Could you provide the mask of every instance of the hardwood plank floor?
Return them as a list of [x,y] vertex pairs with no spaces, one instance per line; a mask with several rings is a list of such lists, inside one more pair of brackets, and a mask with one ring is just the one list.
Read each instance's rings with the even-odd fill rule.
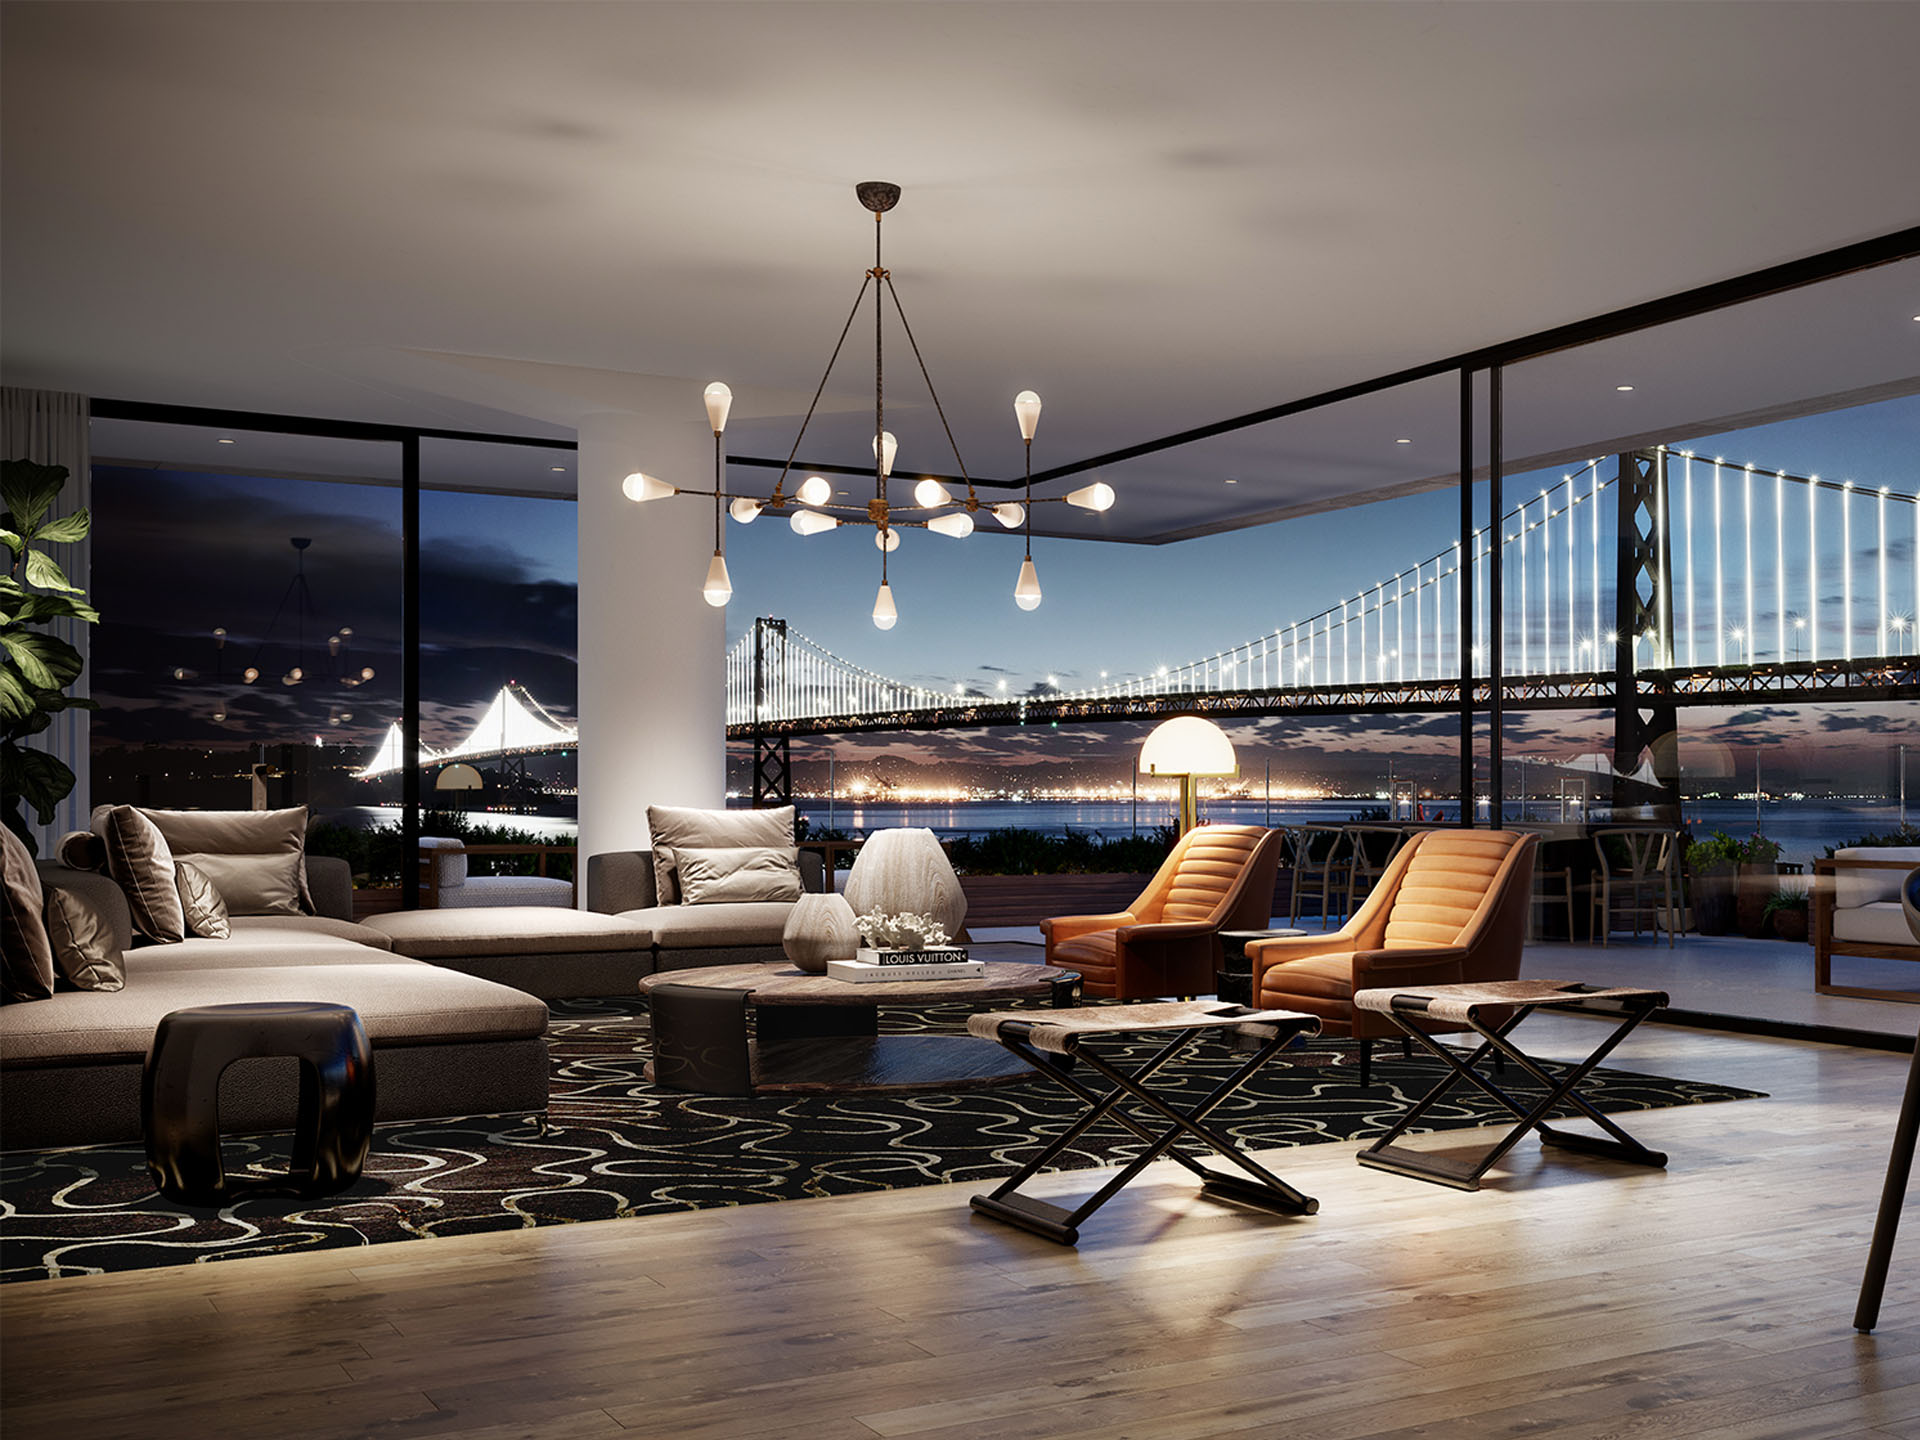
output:
[[[672,1437],[1157,1440],[1284,1434],[1294,1440],[1399,1436],[1920,1437],[1920,1225],[1897,1252],[1879,1334],[1860,1338],[1849,1326],[1907,1061],[1901,1056],[1648,1026],[1635,1034],[1614,1064],[1765,1089],[1770,1099],[1630,1115],[1626,1127],[1673,1157],[1667,1172],[1644,1171],[1521,1143],[1476,1195],[1358,1168],[1352,1142],[1267,1153],[1267,1164],[1323,1203],[1317,1217],[1278,1217],[1203,1201],[1178,1166],[1160,1164],[1090,1221],[1078,1250],[1065,1250],[969,1213],[970,1184],[9,1286],[0,1296],[0,1401],[7,1440],[203,1433],[227,1436]],[[1536,1016],[1521,1037],[1540,1053],[1572,1058],[1594,1042],[1591,1022]],[[1098,1182],[1086,1171],[1037,1182],[1041,1194],[1084,1195]],[[1467,1150],[1483,1132],[1417,1139],[1422,1149]]]

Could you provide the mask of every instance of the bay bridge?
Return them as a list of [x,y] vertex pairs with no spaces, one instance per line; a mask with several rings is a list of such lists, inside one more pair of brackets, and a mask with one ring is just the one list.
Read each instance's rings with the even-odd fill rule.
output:
[[[1019,695],[902,682],[849,662],[776,618],[760,618],[729,650],[725,663],[727,737],[755,744],[755,795],[784,794],[790,738],[851,732],[1148,720],[1191,712],[1218,718],[1460,712],[1465,709],[1614,711],[1617,753],[1629,760],[1673,726],[1678,708],[1763,703],[1860,703],[1919,699],[1920,505],[1911,489],[1873,488],[1661,447],[1591,460],[1506,511],[1500,527],[1502,674],[1497,698],[1482,643],[1464,644],[1459,600],[1464,582],[1475,603],[1470,634],[1486,637],[1494,538],[1485,528],[1389,575],[1377,575],[1331,605],[1205,656],[1084,687],[1044,687]],[[462,743],[420,756],[424,765],[488,759],[507,764],[578,747],[578,733],[510,683]],[[361,775],[371,779],[400,768],[397,726]]]

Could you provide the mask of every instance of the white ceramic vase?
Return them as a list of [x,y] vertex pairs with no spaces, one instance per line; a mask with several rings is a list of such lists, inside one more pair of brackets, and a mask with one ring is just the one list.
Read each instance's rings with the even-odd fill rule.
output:
[[842,894],[803,894],[794,904],[783,931],[782,944],[786,955],[796,968],[809,974],[825,974],[829,960],[852,960],[856,958],[860,942],[853,909]]

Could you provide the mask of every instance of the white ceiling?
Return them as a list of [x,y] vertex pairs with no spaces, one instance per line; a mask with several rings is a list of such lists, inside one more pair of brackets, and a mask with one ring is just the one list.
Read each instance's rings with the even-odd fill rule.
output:
[[[733,453],[782,454],[870,258],[872,223],[850,194],[857,179],[891,178],[907,191],[886,226],[887,260],[971,469],[1002,478],[1019,473],[1011,394],[1030,386],[1046,398],[1035,465],[1062,463],[1920,224],[1920,5],[1835,3],[925,4],[5,4],[1,16],[4,381],[119,398],[555,436],[643,376],[687,376],[690,417],[709,377],[769,397],[728,436]],[[1591,449],[1847,392],[1913,388],[1920,365],[1920,265],[1914,263],[1539,365],[1534,388],[1516,371],[1511,454]],[[1123,506],[1086,533],[1159,538],[1428,483],[1457,464],[1450,380],[1114,468]],[[908,468],[953,469],[930,406],[889,411]],[[853,405],[871,382],[869,329],[857,325],[830,395]],[[806,458],[859,462],[864,421],[831,415]],[[920,387],[895,333],[888,393],[911,403]],[[1612,388],[1631,366],[1631,408]]]

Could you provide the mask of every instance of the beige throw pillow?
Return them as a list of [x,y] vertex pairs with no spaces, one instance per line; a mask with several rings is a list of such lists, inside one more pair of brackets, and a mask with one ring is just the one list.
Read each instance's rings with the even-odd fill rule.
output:
[[148,938],[165,944],[185,940],[184,914],[180,902],[172,852],[160,831],[134,806],[112,806],[104,818],[104,833],[110,874],[126,895],[136,931]]
[[659,905],[682,903],[676,876],[676,852],[683,849],[790,848],[794,843],[794,809],[791,805],[771,809],[723,811],[649,805],[647,812]]
[[50,998],[53,992],[54,956],[44,919],[42,884],[31,853],[11,828],[0,822],[0,999],[8,1001]]
[[192,861],[215,883],[231,915],[249,915],[314,913],[305,878],[304,851],[308,812],[304,806],[272,811],[141,811],[166,840],[174,858]]
[[794,902],[804,893],[797,864],[797,849],[790,847],[745,847],[730,849],[681,849],[676,856],[676,871],[685,905],[745,902]]
[[80,893],[55,886],[47,891],[46,921],[60,975],[74,988],[83,990],[118,991],[125,987],[124,959],[110,920]]
[[219,890],[202,867],[188,860],[176,860],[176,876],[186,927],[190,934],[203,938],[223,940],[230,938],[229,911]]

